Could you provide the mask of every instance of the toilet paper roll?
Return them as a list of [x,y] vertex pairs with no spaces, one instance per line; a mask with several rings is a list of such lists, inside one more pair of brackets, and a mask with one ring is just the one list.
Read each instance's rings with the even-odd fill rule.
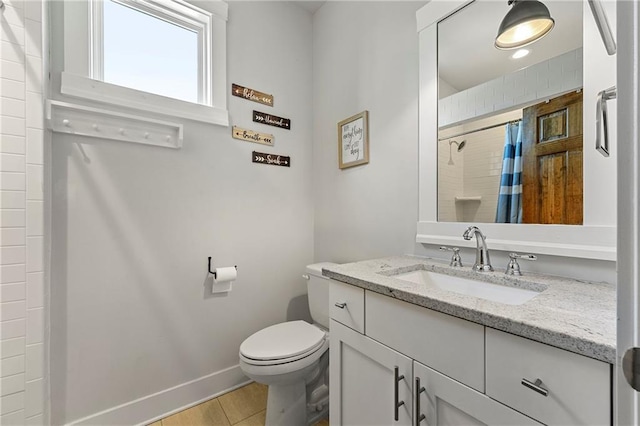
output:
[[232,289],[232,284],[237,277],[237,271],[235,267],[224,267],[222,268],[215,268],[215,277],[213,281],[212,289],[212,293],[221,293],[230,292]]
[[237,271],[235,267],[232,266],[230,267],[215,268],[215,273],[214,283],[223,283],[233,281],[237,278]]

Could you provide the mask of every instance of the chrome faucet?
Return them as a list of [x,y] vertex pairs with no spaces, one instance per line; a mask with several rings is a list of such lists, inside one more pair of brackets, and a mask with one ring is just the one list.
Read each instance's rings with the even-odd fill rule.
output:
[[471,240],[475,235],[477,244],[476,259],[472,269],[476,271],[482,272],[489,271],[493,271],[493,267],[492,267],[490,262],[489,253],[486,243],[485,237],[477,226],[471,226],[463,233],[463,238],[466,240]]

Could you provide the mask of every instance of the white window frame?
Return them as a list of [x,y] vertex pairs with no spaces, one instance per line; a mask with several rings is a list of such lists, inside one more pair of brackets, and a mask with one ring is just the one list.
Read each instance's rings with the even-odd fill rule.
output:
[[194,31],[198,33],[199,70],[198,75],[198,104],[117,85],[102,81],[103,65],[103,0],[64,0],[64,68],[61,78],[61,93],[64,95],[141,111],[183,118],[225,126],[229,125],[226,96],[226,24],[228,17],[228,5],[220,0],[211,0],[194,4],[183,0],[114,0],[134,9]]

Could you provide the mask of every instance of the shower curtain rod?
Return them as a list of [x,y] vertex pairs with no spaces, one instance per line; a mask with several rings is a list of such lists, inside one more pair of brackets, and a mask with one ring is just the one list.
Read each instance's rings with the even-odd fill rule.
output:
[[457,137],[486,130],[487,130],[505,125],[511,123],[516,123],[521,121],[523,120],[519,119],[517,120],[512,120],[488,126],[473,130],[468,131],[446,137],[440,138],[439,137],[438,141],[442,141],[451,139]]

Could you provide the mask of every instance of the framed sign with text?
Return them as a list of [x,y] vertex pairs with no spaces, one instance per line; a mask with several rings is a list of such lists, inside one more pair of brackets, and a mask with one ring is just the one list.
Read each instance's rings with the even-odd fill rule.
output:
[[369,162],[369,145],[368,122],[368,110],[343,120],[338,123],[338,140],[339,162],[339,168],[343,169],[359,165],[365,164]]

